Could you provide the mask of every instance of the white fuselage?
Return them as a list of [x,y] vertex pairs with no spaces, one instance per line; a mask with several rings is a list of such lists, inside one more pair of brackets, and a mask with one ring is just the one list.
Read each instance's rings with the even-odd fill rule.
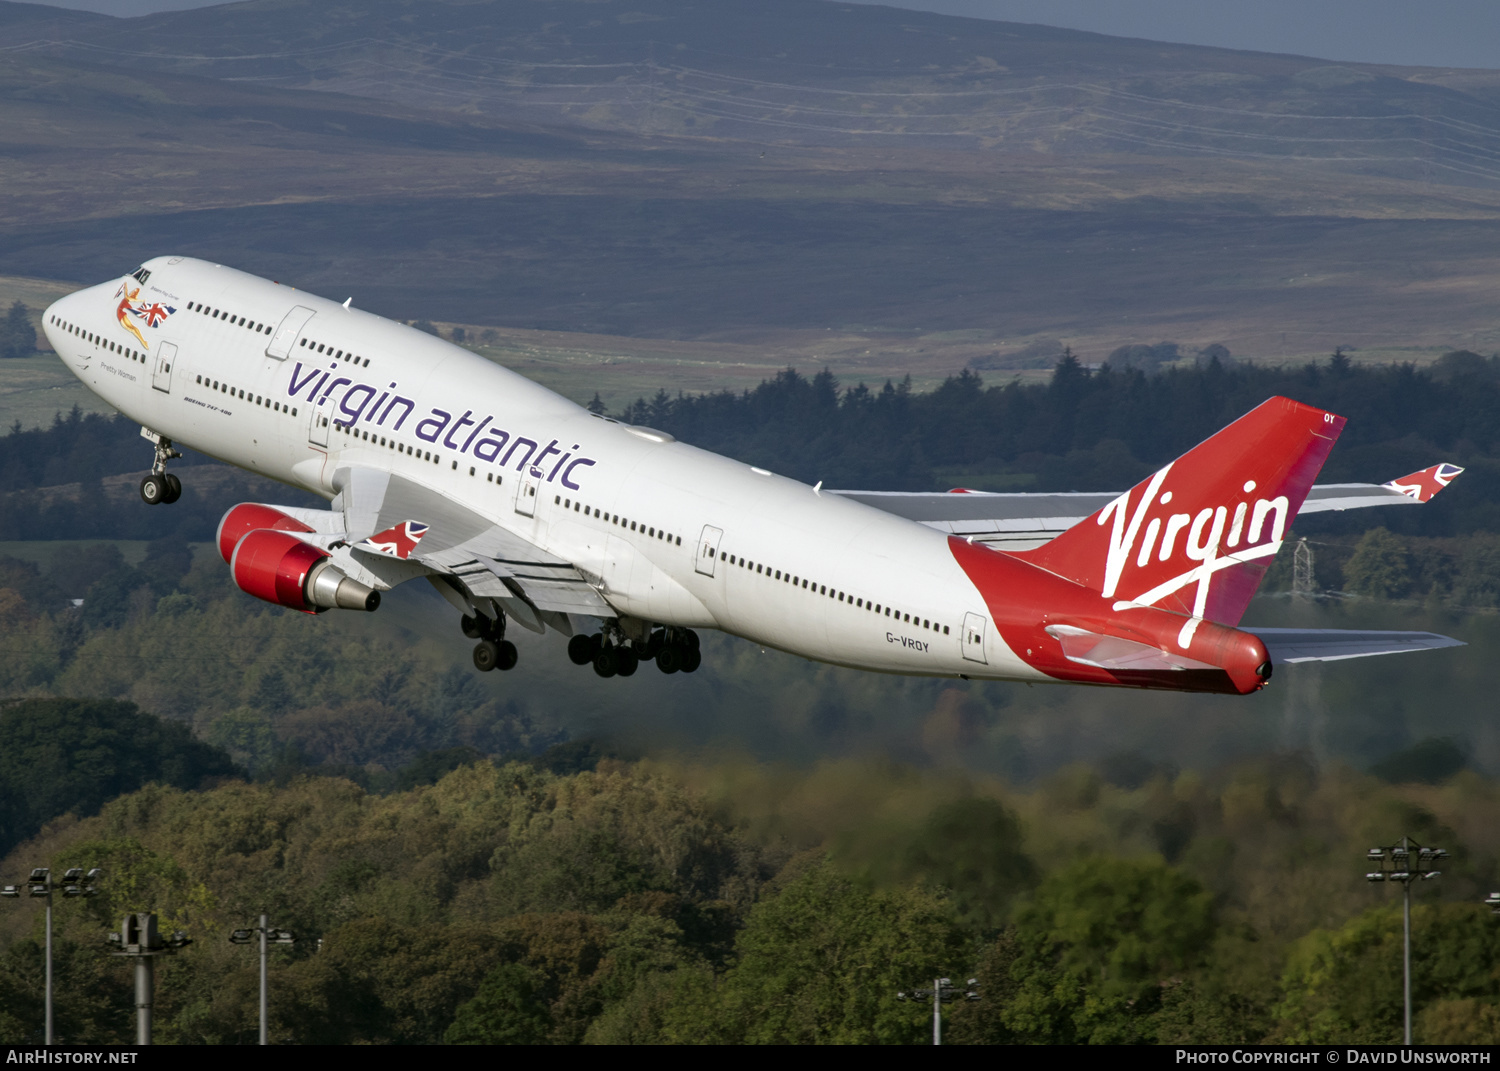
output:
[[[54,350],[87,386],[119,411],[159,434],[232,464],[332,499],[336,469],[358,467],[390,471],[420,483],[596,577],[603,596],[620,614],[665,625],[714,628],[815,660],[895,673],[1035,680],[1051,679],[1016,657],[989,622],[985,599],[956,561],[944,533],[682,443],[602,418],[459,346],[395,322],[225,267],[175,256],[148,261],[145,283],[130,276],[74,293],[47,309],[44,328]],[[984,636],[965,658],[965,625]]]

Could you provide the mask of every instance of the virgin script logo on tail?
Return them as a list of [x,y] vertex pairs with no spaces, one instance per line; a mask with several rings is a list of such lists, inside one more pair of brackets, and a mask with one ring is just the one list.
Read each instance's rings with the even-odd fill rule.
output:
[[1171,463],[1154,474],[1132,512],[1129,491],[1112,501],[1097,516],[1099,526],[1112,522],[1102,596],[1116,599],[1122,584],[1130,586],[1127,570],[1144,574],[1141,579],[1149,583],[1166,571],[1172,574],[1148,589],[1115,603],[1118,610],[1132,605],[1151,605],[1189,585],[1197,583],[1192,617],[1201,619],[1206,612],[1211,578],[1219,571],[1277,553],[1292,513],[1287,496],[1249,499],[1257,487],[1254,480],[1243,483],[1244,500],[1227,505],[1205,506],[1194,512],[1171,512],[1173,490],[1162,490],[1173,467]]

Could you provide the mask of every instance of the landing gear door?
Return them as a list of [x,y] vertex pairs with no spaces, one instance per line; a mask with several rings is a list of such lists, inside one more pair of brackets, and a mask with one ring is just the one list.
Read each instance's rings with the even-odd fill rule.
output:
[[152,383],[153,388],[159,391],[170,393],[171,387],[172,366],[177,362],[177,347],[172,343],[163,341],[158,343],[156,356],[153,368]]
[[537,467],[528,465],[523,472],[517,488],[515,503],[515,512],[523,516],[534,517],[542,474]]
[[722,530],[712,526],[705,525],[701,534],[696,555],[695,566],[697,572],[710,577],[714,577],[719,545],[723,534]]
[[966,613],[964,620],[962,656],[967,660],[987,665],[985,653],[985,635],[986,619],[983,615],[975,613]]
[[276,330],[265,352],[267,357],[282,360],[289,356],[290,352],[307,323],[314,315],[314,310],[295,305],[285,316]]
[[308,438],[311,445],[327,448],[329,436],[330,415],[319,405],[315,403],[309,405],[310,413],[310,420]]

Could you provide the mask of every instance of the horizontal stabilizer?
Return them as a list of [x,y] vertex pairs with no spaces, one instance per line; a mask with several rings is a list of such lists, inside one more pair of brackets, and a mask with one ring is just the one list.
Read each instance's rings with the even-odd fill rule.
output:
[[1263,628],[1248,628],[1241,625],[1241,631],[1255,635],[1265,644],[1274,664],[1338,660],[1461,646],[1464,642],[1430,632]]

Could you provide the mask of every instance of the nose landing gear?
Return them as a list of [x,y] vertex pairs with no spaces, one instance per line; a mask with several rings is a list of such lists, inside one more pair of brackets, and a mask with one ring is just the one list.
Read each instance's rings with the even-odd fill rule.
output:
[[149,505],[173,503],[181,497],[182,483],[176,475],[166,472],[167,461],[183,456],[174,447],[170,439],[142,427],[141,435],[154,444],[155,450],[151,473],[142,479],[140,486],[140,494],[143,501]]
[[476,668],[484,673],[493,670],[509,671],[518,663],[518,653],[514,644],[504,639],[505,629],[505,619],[503,615],[495,621],[480,612],[473,616],[465,615],[461,621],[462,630],[467,637],[480,639],[473,651],[473,662]]

